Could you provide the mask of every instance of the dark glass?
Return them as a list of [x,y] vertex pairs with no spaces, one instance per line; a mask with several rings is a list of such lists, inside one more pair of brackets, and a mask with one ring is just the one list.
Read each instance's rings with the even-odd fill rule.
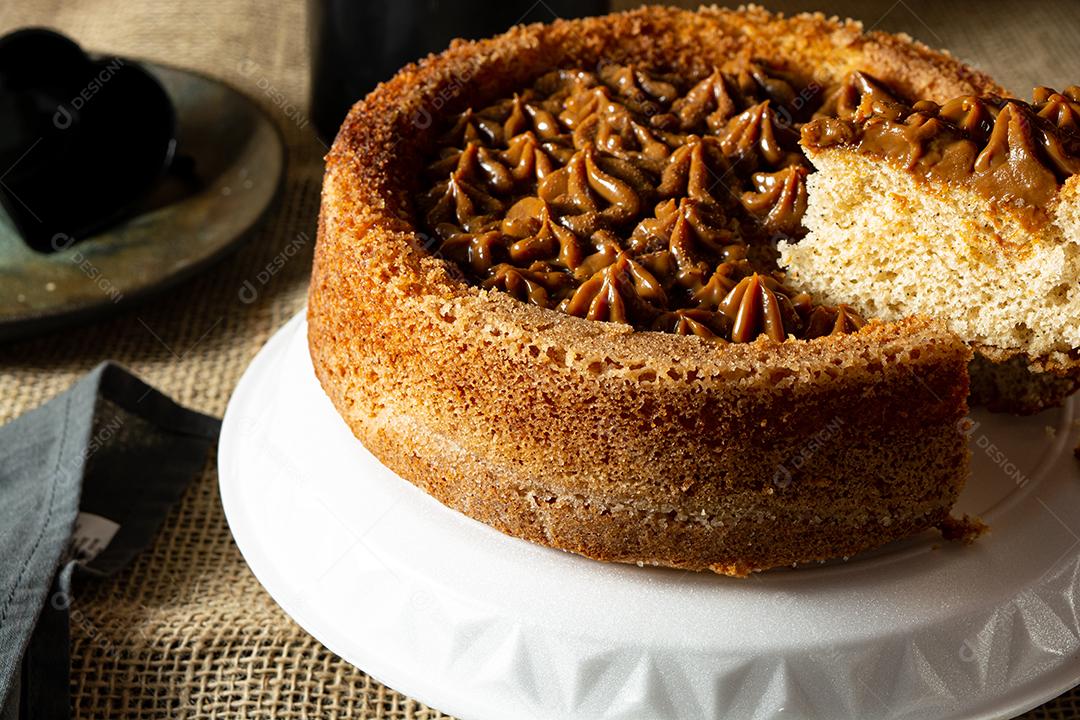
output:
[[608,11],[610,0],[396,0],[377,2],[358,0],[308,0],[308,19],[312,77],[311,110],[313,124],[324,141],[330,142],[352,104],[363,97],[380,82],[389,78],[403,65],[446,48],[451,40],[458,37],[472,39],[495,35],[519,23],[548,22],[560,17],[576,17],[598,15]]

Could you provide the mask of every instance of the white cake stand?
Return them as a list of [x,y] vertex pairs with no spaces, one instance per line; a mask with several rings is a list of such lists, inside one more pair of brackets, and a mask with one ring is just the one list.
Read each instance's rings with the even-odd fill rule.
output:
[[719,718],[1001,718],[1020,713],[1080,682],[1080,469],[1072,455],[1072,406],[1027,419],[974,413],[974,472],[958,508],[981,515],[994,530],[969,548],[942,541],[931,532],[843,563],[771,572],[742,580],[702,574],[604,564],[512,539],[444,507],[386,469],[356,441],[316,382],[307,350],[305,321],[297,316],[270,341],[248,369],[229,405],[220,442],[220,491],[230,527],[255,575],[287,613],[335,653],[399,691],[465,720],[635,718],[653,720]]

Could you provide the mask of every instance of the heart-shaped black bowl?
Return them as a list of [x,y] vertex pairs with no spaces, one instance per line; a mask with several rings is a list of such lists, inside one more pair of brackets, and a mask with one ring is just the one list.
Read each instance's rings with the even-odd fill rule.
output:
[[118,57],[90,57],[69,38],[44,28],[26,28],[0,38],[0,205],[25,242],[40,253],[61,250],[124,218],[153,187],[171,163],[176,144],[176,119],[172,102],[159,82],[135,63]]

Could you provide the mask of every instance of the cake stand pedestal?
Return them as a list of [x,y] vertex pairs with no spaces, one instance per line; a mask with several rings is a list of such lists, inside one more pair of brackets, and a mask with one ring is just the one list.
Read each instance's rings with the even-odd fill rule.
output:
[[302,314],[272,338],[247,370],[228,407],[220,444],[220,488],[224,509],[239,547],[260,582],[288,614],[331,650],[383,683],[464,720],[792,718],[998,718],[1018,714],[1080,682],[1080,469],[1071,454],[1073,405],[1030,418],[972,414],[973,474],[957,510],[982,515],[993,531],[967,548],[928,533],[843,562],[763,573],[747,579],[600,563],[508,537],[443,506],[385,468],[350,433],[313,376]]

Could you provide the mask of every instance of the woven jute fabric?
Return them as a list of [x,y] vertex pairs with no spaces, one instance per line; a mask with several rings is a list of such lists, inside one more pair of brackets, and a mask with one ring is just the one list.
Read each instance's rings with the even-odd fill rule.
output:
[[[90,48],[194,69],[226,81],[258,101],[283,132],[290,153],[284,190],[266,221],[240,250],[188,284],[108,320],[0,348],[0,423],[46,401],[104,358],[117,360],[185,405],[220,416],[242,372],[269,336],[303,306],[310,267],[324,151],[306,119],[307,73],[305,18],[303,3],[248,0],[187,0],[182,3],[133,3],[122,0],[5,0],[0,5],[0,33],[26,24],[59,27]],[[282,612],[249,572],[228,530],[218,496],[214,457],[166,521],[155,543],[117,578],[83,586],[72,609],[72,679],[75,716],[87,718],[306,718],[341,717],[404,720],[448,717],[380,685],[322,647]],[[861,19],[869,26],[904,31],[987,69],[1006,85],[1025,96],[1033,83],[1063,85],[1080,80],[1069,75],[1080,30],[1080,4],[1071,1],[954,3],[905,0],[822,2],[779,3],[785,12],[820,8]],[[1032,718],[1080,718],[1080,694],[1070,693],[1025,716]],[[240,292],[247,282],[258,289],[254,302]],[[279,265],[280,271],[260,276],[261,269]]]

